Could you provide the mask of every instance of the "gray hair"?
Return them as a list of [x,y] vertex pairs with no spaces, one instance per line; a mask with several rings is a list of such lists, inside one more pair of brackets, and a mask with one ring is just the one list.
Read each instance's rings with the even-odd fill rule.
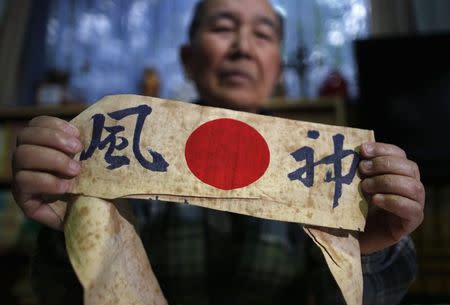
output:
[[[206,2],[205,0],[201,0],[196,3],[194,8],[192,17],[191,22],[189,26],[188,33],[189,40],[192,44],[199,28],[204,11],[204,9]],[[280,42],[283,42],[284,36],[284,18],[283,14],[276,9],[274,7],[274,12],[275,12],[278,18],[280,27],[279,28],[279,36]]]

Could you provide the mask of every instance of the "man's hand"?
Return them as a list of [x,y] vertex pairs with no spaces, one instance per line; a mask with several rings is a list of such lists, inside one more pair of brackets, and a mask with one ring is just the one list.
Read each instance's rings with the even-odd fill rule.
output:
[[42,116],[30,121],[27,127],[20,132],[17,139],[17,147],[13,155],[13,194],[17,203],[28,217],[56,229],[62,229],[61,219],[56,214],[47,204],[55,200],[48,200],[53,195],[65,194],[70,188],[72,178],[79,174],[80,170],[79,162],[72,160],[72,156],[81,150],[82,146],[79,137],[80,133],[77,128],[65,121],[54,117]]
[[359,171],[363,179],[361,184],[362,190],[369,202],[369,211],[365,231],[361,233],[359,239],[362,254],[370,254],[388,247],[396,243],[402,238],[412,232],[421,224],[424,216],[423,212],[425,199],[425,192],[424,187],[420,180],[420,173],[416,163],[407,159],[405,152],[398,147],[393,145],[380,143],[366,143],[361,146],[361,154],[362,160],[359,166]]

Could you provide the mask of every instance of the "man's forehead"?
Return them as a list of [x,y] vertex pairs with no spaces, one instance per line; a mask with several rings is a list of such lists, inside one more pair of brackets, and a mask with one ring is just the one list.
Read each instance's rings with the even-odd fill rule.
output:
[[269,1],[265,0],[203,0],[205,5],[204,10],[204,14],[207,15],[213,14],[216,12],[226,10],[237,13],[241,15],[262,15],[271,18],[276,22],[278,21],[276,15],[276,13],[272,5]]

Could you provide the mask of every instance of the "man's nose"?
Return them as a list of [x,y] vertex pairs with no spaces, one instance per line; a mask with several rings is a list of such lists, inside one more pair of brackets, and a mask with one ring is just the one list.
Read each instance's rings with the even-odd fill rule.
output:
[[253,54],[254,50],[254,46],[253,37],[252,38],[251,33],[247,28],[243,28],[238,31],[238,32],[236,36],[235,45],[235,51],[242,56],[251,57],[255,54]]

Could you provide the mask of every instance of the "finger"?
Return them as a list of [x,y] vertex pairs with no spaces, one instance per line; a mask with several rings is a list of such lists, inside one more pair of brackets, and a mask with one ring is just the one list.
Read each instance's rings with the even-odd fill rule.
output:
[[406,154],[402,149],[395,145],[376,142],[369,142],[361,145],[360,153],[363,158],[363,159],[372,158],[380,156],[396,156],[406,158]]
[[65,133],[78,138],[80,134],[79,130],[73,125],[66,121],[55,117],[45,116],[38,116],[40,117],[33,118],[28,124],[28,126],[33,127],[41,127],[60,130],[61,131]]
[[420,180],[420,175],[418,167],[416,163],[410,160],[406,159],[402,157],[394,156],[383,156],[381,157],[376,157],[372,159],[366,160],[361,161],[359,167],[360,173],[366,176],[370,176],[386,174],[390,174],[407,176],[415,178]]
[[42,201],[38,199],[31,199],[26,202],[22,208],[26,216],[40,223],[50,227],[57,230],[63,230],[63,219],[60,218],[48,204],[42,203]]
[[424,216],[423,211],[423,206],[418,202],[402,196],[386,194],[377,194],[371,198],[371,203],[401,218],[412,222],[419,225],[422,221]]
[[[21,170],[16,173],[14,177],[15,187],[15,191],[21,194],[21,197],[29,197],[27,198],[19,198],[19,205],[22,205],[24,201],[31,197],[40,196],[44,194],[50,194],[52,195],[63,194],[70,190],[71,184],[71,180],[60,178],[48,173],[41,172],[37,172],[25,170]],[[25,209],[27,207],[22,207]]]
[[59,151],[50,148],[39,146],[25,144],[27,145],[20,145],[16,150],[14,157],[14,167],[16,171],[24,170],[35,171],[43,171],[67,177],[73,177],[80,173],[80,164],[76,160],[72,160],[69,156]]
[[19,134],[17,138],[17,145],[30,144],[48,147],[56,149],[64,152],[70,154],[74,154],[79,152],[82,147],[81,143],[79,139],[62,131],[58,129],[43,127],[29,127],[23,129]]
[[422,183],[414,178],[403,176],[395,175],[391,175],[381,175],[364,179],[361,184],[362,190],[366,193],[372,195],[379,193],[382,194],[391,194],[395,195],[404,196],[412,200],[417,201],[423,204],[425,200],[425,191]]

